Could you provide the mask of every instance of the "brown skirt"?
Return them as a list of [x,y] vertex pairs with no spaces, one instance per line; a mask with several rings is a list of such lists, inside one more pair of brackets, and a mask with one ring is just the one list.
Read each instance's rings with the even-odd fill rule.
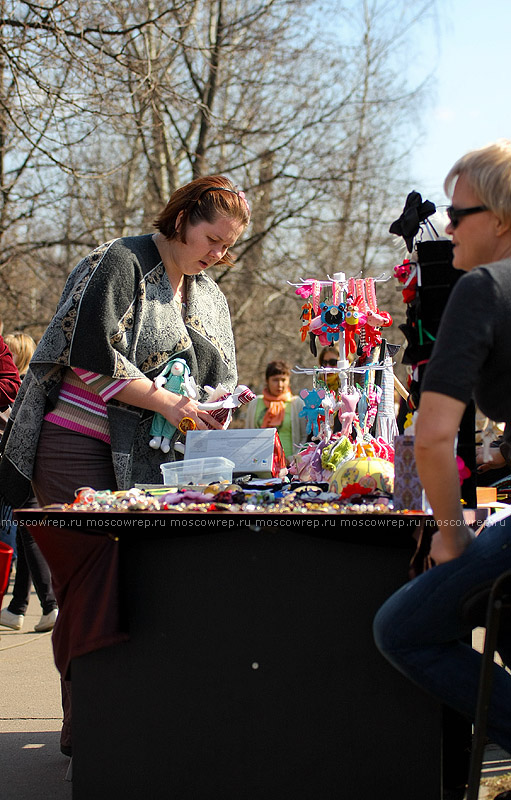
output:
[[[111,538],[81,533],[75,529],[38,526],[30,526],[30,531],[40,548],[50,568],[53,586],[59,608],[59,614],[52,635],[55,663],[63,678],[68,678],[71,659],[91,651],[127,640],[128,634],[121,626],[119,591],[119,544]],[[97,489],[117,489],[109,445],[102,442],[45,421],[41,429],[32,484],[39,506],[55,503],[69,503],[73,501],[77,489],[87,486]]]

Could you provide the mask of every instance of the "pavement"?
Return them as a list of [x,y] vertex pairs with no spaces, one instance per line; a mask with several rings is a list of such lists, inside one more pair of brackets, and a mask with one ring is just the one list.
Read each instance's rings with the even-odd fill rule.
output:
[[[60,754],[60,733],[62,717],[59,676],[54,664],[51,643],[51,632],[37,634],[33,627],[39,620],[42,612],[36,594],[32,593],[23,628],[18,632],[0,626],[0,796],[1,800],[72,800],[72,767],[70,759]],[[490,744],[486,749],[479,800],[490,800],[496,794],[483,785],[487,778],[511,772],[510,756],[495,745]],[[481,632],[476,632],[474,646],[479,647],[481,643]],[[1,606],[7,606],[11,597],[8,589]]]
[[[51,642],[51,632],[35,633],[34,628],[42,613],[37,597],[33,592],[22,630],[18,632],[0,626],[0,800],[72,800],[72,783],[66,779],[71,760],[60,753],[60,732],[62,721],[59,675],[54,664]],[[2,607],[7,606],[10,600],[9,590],[3,600]]]

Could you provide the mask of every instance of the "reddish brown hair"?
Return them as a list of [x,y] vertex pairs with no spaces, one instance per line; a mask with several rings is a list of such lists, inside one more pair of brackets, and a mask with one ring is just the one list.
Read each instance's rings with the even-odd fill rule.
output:
[[[212,223],[220,216],[234,219],[246,228],[250,220],[250,215],[248,204],[242,195],[228,178],[219,175],[198,178],[175,191],[163,210],[155,219],[154,226],[169,240],[179,238],[181,242],[186,243],[186,233],[188,225],[196,225],[204,221]],[[228,252],[219,260],[218,264],[232,265],[233,261],[232,256]],[[179,232],[176,228],[177,218],[181,212]]]

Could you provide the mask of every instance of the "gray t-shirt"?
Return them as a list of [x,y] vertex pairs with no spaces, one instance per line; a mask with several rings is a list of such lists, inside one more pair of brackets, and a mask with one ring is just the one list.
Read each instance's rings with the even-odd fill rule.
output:
[[468,403],[472,397],[483,413],[494,421],[507,423],[507,437],[511,432],[511,369],[511,348],[509,338],[511,327],[511,258],[479,267],[463,275],[454,286],[443,314],[431,358],[427,365],[422,383],[422,391],[434,391]]

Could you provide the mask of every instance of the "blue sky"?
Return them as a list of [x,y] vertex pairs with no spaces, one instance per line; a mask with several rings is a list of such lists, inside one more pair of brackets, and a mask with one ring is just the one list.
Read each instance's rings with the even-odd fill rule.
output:
[[437,20],[418,34],[421,62],[434,72],[431,88],[431,110],[421,119],[425,133],[411,160],[410,169],[411,187],[438,205],[447,202],[442,186],[446,174],[457,158],[469,150],[499,138],[511,138],[511,0],[440,0]]

